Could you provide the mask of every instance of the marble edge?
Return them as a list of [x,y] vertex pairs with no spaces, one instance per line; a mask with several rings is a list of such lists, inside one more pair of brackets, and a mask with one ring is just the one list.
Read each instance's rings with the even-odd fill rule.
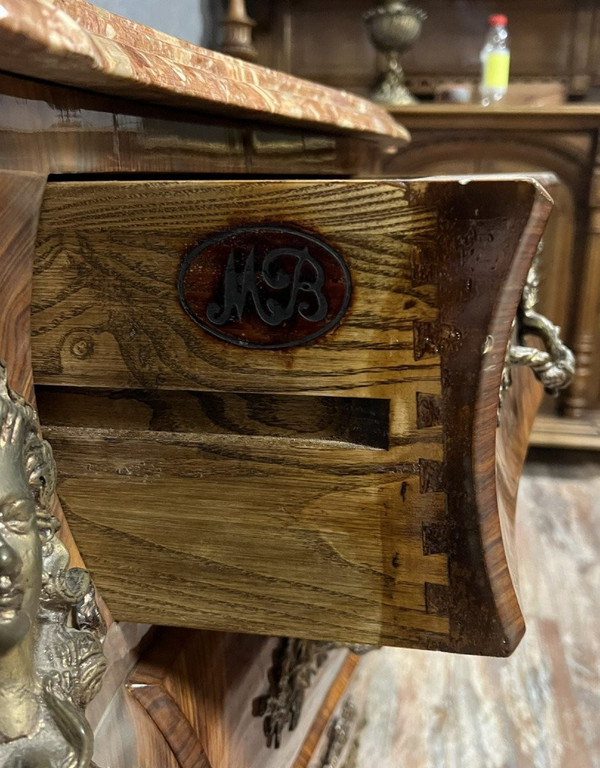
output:
[[324,126],[348,132],[358,132],[401,141],[409,141],[409,134],[386,110],[360,97],[271,70],[198,47],[110,13],[81,0],[2,0],[0,7],[0,68],[12,73],[114,95],[172,105],[187,109],[206,109],[289,122]]

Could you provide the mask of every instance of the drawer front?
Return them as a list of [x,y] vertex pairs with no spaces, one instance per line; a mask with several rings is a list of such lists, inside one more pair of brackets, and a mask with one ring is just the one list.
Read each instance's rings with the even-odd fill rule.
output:
[[[99,387],[180,389],[331,394],[362,392],[367,396],[385,396],[400,383],[428,377],[439,382],[439,359],[424,354],[418,361],[413,353],[414,323],[434,323],[437,317],[436,288],[426,279],[415,279],[414,268],[435,227],[435,211],[423,208],[415,218],[405,186],[386,183],[288,182],[178,182],[79,184],[71,183],[49,185],[41,218],[34,302],[35,366],[38,383]],[[185,257],[216,236],[245,227],[251,230],[237,250],[247,257],[252,249],[252,228],[263,225],[303,231],[335,252],[346,266],[351,294],[341,322],[310,344],[293,337],[294,351],[253,349],[251,353],[205,332],[184,311],[177,285]],[[249,330],[253,323],[265,328],[265,345],[276,328],[262,321],[250,296],[242,320]],[[225,335],[238,324],[235,309],[229,322],[212,327]],[[214,268],[222,267],[221,285],[215,280],[215,295],[224,285],[226,265],[212,257]],[[286,243],[286,234],[272,236],[274,249]],[[295,304],[310,303],[314,296],[298,293]],[[216,306],[224,310],[222,296],[214,296]],[[300,251],[303,242],[296,236],[293,245]],[[330,279],[342,279],[338,268]],[[203,261],[201,253],[191,268]],[[406,370],[394,374],[394,366]]]
[[116,619],[362,642],[505,654],[521,634],[521,623],[500,540],[494,481],[496,410],[502,365],[519,294],[550,203],[536,185],[527,181],[170,181],[49,184],[40,221],[33,292],[33,359],[41,415],[58,460],[61,498],[80,549]]

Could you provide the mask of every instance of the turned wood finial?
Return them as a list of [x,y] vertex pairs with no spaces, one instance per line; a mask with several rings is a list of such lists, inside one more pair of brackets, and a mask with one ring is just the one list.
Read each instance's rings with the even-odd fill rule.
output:
[[247,15],[245,0],[230,0],[227,17],[221,23],[224,30],[224,36],[221,50],[225,53],[249,61],[257,61],[257,52],[252,41],[252,30],[256,22]]

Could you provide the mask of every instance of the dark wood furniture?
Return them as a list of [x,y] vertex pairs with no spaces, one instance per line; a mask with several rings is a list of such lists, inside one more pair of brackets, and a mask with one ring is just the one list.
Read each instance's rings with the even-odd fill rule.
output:
[[[471,653],[509,654],[525,629],[511,578],[516,487],[541,388],[529,370],[517,369],[497,417],[506,352],[525,279],[552,204],[546,192],[532,179],[366,180],[385,173],[386,160],[406,143],[409,135],[387,113],[360,99],[195,48],[74,0],[4,0],[0,29],[0,214],[3,218],[1,343],[14,390],[38,401],[43,429],[54,445],[66,522],[62,531],[74,565],[86,561],[106,602],[108,672],[103,690],[87,711],[98,732],[97,760],[101,766],[228,766],[233,759],[282,768],[249,710],[253,698],[279,723],[278,703],[265,696],[273,641],[239,636],[239,630],[329,641],[390,643]],[[356,659],[343,651],[321,667],[300,657],[298,673],[315,681],[302,725],[286,748],[286,766],[305,767]],[[129,621],[183,627],[147,634],[148,627]],[[235,730],[256,723],[251,738]]]
[[387,163],[387,173],[416,174],[536,171],[553,171],[560,182],[550,190],[556,203],[547,231],[541,271],[542,289],[540,304],[546,314],[562,327],[565,338],[577,355],[577,372],[572,386],[559,402],[548,402],[531,437],[535,444],[587,448],[600,448],[600,242],[598,234],[598,140],[600,125],[600,106],[592,104],[569,104],[542,108],[505,106],[490,111],[477,105],[420,104],[412,108],[400,108],[393,114],[411,130],[412,140],[410,148],[402,149]]
[[[386,174],[423,175],[439,173],[518,172],[554,171],[560,183],[551,189],[556,204],[548,228],[542,265],[541,308],[562,330],[577,355],[577,374],[572,388],[559,401],[546,399],[532,435],[533,445],[598,449],[600,444],[599,260],[595,219],[597,214],[597,153],[600,107],[594,101],[600,81],[600,14],[596,5],[558,1],[540,11],[537,1],[505,2],[502,9],[508,15],[511,46],[511,81],[505,107],[489,111],[474,104],[444,105],[428,101],[396,111],[396,116],[413,133],[413,142],[388,162]],[[325,4],[311,0],[272,3],[268,0],[258,0],[253,11],[258,21],[255,37],[261,63],[304,77],[366,95],[377,79],[379,64],[365,30],[361,14],[376,4],[370,0],[336,1]],[[441,0],[422,0],[418,4],[428,15],[418,44],[401,58],[411,90],[421,98],[430,99],[448,82],[472,87],[474,99],[479,76],[479,54],[489,14],[498,9],[486,0],[476,0],[464,6],[449,5]],[[565,99],[584,97],[591,101],[564,104]]]
[[[377,79],[380,62],[368,38],[362,16],[369,9],[382,4],[376,0],[290,0],[254,0],[252,13],[257,22],[254,37],[260,63],[295,75],[367,95]],[[511,82],[521,84],[561,85],[568,96],[583,97],[600,85],[600,14],[596,3],[555,0],[541,8],[538,0],[504,0],[501,11],[507,15],[511,47]],[[487,27],[488,15],[498,12],[498,6],[489,0],[471,0],[467,3],[449,3],[445,0],[419,0],[414,4],[427,13],[419,41],[401,57],[410,89],[421,97],[432,97],[438,87],[451,80],[478,84],[480,70],[479,55]]]

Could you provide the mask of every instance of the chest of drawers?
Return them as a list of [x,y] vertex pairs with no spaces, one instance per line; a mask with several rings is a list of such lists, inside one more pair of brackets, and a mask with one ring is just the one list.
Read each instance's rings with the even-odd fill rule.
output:
[[[8,375],[2,403],[26,417],[32,441],[38,423],[20,396],[37,402],[43,434],[51,442],[58,465],[56,498],[48,451],[36,442],[44,471],[21,447],[29,484],[27,531],[32,544],[17,549],[13,520],[4,511],[0,530],[9,586],[27,593],[27,633],[6,633],[11,654],[0,649],[0,663],[20,670],[16,687],[0,668],[0,694],[20,716],[0,720],[0,761],[24,759],[35,746],[52,765],[90,765],[94,727],[98,765],[227,766],[254,721],[252,765],[276,765],[250,707],[263,717],[269,742],[280,742],[282,727],[299,723],[303,691],[317,679],[286,761],[304,767],[356,660],[339,652],[321,664],[334,643],[384,644],[492,655],[510,654],[525,629],[510,572],[516,488],[541,387],[529,370],[515,367],[508,385],[507,351],[527,274],[552,202],[537,182],[526,178],[397,180],[380,178],[382,159],[409,137],[385,112],[359,99],[194,48],[73,0],[8,2],[1,22],[0,216],[2,220],[0,344]],[[96,646],[101,624],[82,564],[95,580],[109,629],[103,644],[109,667],[100,693],[82,717],[103,673]],[[138,645],[149,624],[168,627],[147,636],[145,654]],[[16,465],[4,449],[7,478]],[[74,627],[63,625],[67,611],[74,612]],[[13,568],[20,551],[28,568]]]

